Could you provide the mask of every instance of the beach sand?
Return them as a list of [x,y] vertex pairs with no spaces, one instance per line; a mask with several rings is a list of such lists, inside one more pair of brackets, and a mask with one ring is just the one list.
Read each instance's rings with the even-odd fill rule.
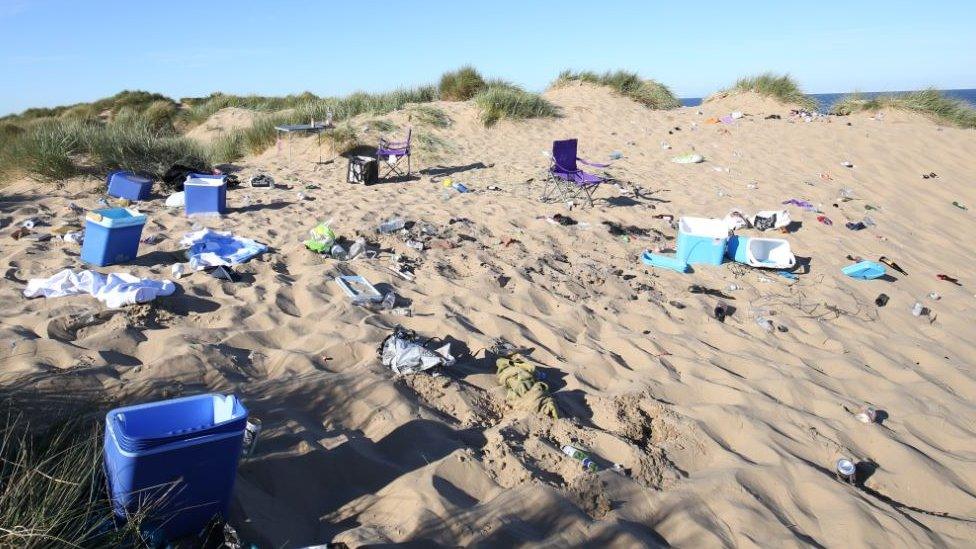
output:
[[[414,130],[414,167],[425,171],[413,180],[367,186],[345,183],[346,160],[319,165],[315,137],[300,138],[268,151],[237,163],[242,181],[261,171],[275,177],[279,189],[241,188],[228,191],[229,214],[218,220],[192,220],[163,206],[162,196],[140,205],[151,219],[143,231],[166,236],[158,245],[142,245],[134,264],[101,269],[167,279],[183,236],[197,223],[265,242],[272,251],[239,267],[243,280],[235,285],[200,273],[179,280],[176,295],[125,309],[67,341],[48,337],[51,320],[103,308],[91,297],[25,300],[24,281],[81,266],[76,244],[10,239],[19,222],[33,215],[59,225],[70,217],[69,202],[94,210],[105,181],[77,178],[58,190],[25,180],[4,188],[0,210],[4,281],[0,286],[0,382],[6,399],[30,413],[103,413],[113,406],[211,390],[238,394],[264,427],[255,455],[240,465],[230,520],[244,538],[264,547],[300,547],[335,540],[357,545],[411,542],[417,547],[484,546],[880,547],[967,546],[976,538],[976,371],[974,211],[953,207],[954,200],[976,207],[976,134],[894,111],[877,121],[863,114],[804,122],[790,119],[788,107],[746,93],[672,111],[650,111],[601,87],[573,85],[545,92],[564,114],[555,120],[503,121],[486,130],[469,103],[434,103],[453,119],[446,129],[428,126],[409,108],[380,118]],[[643,266],[637,256],[647,248],[674,249],[676,230],[657,214],[722,217],[731,209],[778,209],[790,197],[818,204],[834,225],[819,224],[817,214],[789,207],[798,228],[787,236],[742,229],[740,235],[785,237],[809,270],[796,281],[728,263],[683,274]],[[418,261],[414,283],[385,271],[386,259],[351,261],[348,268],[394,290],[415,316],[392,316],[353,306],[332,281],[337,262],[305,250],[301,242],[316,223],[330,218],[339,236],[360,236]],[[593,208],[538,201],[552,140],[578,136],[581,157],[604,163],[615,150],[623,154],[609,170],[625,184],[600,188]],[[543,371],[563,418],[555,420],[508,408],[485,351],[497,337],[532,350],[527,357]],[[376,348],[398,322],[428,337],[446,338],[463,358],[437,375],[394,376],[377,358]],[[417,252],[395,235],[376,235],[375,226],[393,215],[429,224],[457,247]],[[891,258],[908,272],[889,281],[858,281],[841,275],[847,255]],[[873,471],[859,488],[836,480],[833,465],[842,456],[866,463]],[[711,316],[718,297],[689,293],[691,283],[725,291],[735,311],[722,324]],[[590,449],[604,469],[591,474],[559,450],[567,442]],[[650,229],[650,236],[624,239],[609,234],[604,220]],[[245,118],[235,111],[196,131],[203,140]],[[887,413],[882,424],[860,424],[852,414],[868,403]],[[475,191],[462,195],[441,185],[447,173]],[[702,164],[678,165],[669,159],[693,151],[706,157]],[[877,225],[856,233],[843,226],[867,214]],[[789,331],[766,333],[754,320],[763,314]],[[735,109],[747,115],[731,124],[705,124]],[[545,219],[559,212],[580,224],[562,227]],[[960,278],[961,287],[936,279],[939,272]],[[928,316],[911,315],[916,300],[931,310]],[[891,298],[881,309],[873,301],[882,291]],[[854,200],[837,201],[843,188],[852,189]],[[359,136],[375,142],[375,130]]]

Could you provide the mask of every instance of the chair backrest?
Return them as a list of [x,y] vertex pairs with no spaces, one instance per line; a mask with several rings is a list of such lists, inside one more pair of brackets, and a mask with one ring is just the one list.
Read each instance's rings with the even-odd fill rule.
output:
[[576,164],[578,139],[569,139],[565,140],[553,141],[552,157],[556,165],[554,169],[558,171],[575,171],[578,169]]

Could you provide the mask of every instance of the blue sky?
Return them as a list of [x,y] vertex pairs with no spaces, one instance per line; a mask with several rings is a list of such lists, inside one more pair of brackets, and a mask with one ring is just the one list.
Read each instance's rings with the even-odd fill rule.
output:
[[209,0],[132,1],[0,0],[0,114],[96,99],[127,89],[144,89],[176,97],[202,95],[215,91],[274,95],[310,91],[322,95],[343,94],[358,90],[377,91],[434,81],[444,71],[469,62],[487,75],[503,77],[539,91],[564,68],[603,70],[625,68],[664,82],[681,97],[699,97],[729,84],[740,76],[769,70],[792,73],[809,93],[916,89],[932,85],[944,88],[976,88],[976,1],[915,2],[892,1],[749,2],[724,0],[687,2],[613,1],[485,1],[373,2]]

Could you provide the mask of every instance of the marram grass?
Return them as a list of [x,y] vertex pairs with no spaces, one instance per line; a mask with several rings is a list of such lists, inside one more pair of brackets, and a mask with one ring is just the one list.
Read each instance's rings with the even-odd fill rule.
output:
[[609,71],[602,74],[590,71],[572,71],[566,70],[559,75],[553,85],[555,86],[566,85],[573,82],[585,82],[609,87],[620,94],[633,100],[651,109],[669,109],[679,107],[681,103],[668,87],[656,81],[648,79],[643,79],[635,73],[621,70],[615,71]]
[[886,108],[916,112],[930,117],[939,122],[964,128],[976,128],[976,110],[966,102],[948,97],[939,90],[931,88],[929,89],[901,94],[884,94],[869,99],[856,92],[840,99],[832,106],[831,113],[841,115],[847,115],[859,112],[869,112],[881,110]]

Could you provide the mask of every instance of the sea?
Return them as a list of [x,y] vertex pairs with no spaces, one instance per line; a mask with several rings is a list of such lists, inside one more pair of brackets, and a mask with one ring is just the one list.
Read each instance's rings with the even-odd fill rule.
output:
[[[819,111],[823,112],[827,112],[834,103],[841,98],[849,94],[847,93],[829,93],[825,94],[809,94],[809,96],[815,99],[820,106]],[[958,89],[954,90],[942,90],[945,95],[965,101],[976,107],[976,89]],[[679,100],[683,106],[697,106],[701,104],[703,98],[683,98]],[[861,92],[862,96],[869,98],[884,94],[890,94],[907,93],[905,92]]]

